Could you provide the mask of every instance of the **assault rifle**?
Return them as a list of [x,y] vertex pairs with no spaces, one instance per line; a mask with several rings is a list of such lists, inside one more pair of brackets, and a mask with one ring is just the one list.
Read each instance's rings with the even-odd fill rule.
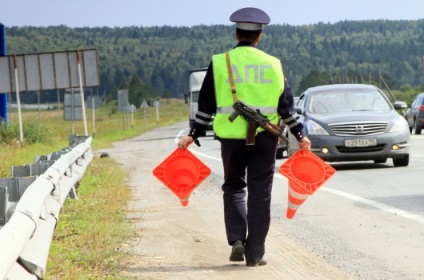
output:
[[283,134],[283,128],[271,122],[266,116],[261,113],[259,109],[255,109],[251,107],[244,102],[239,100],[238,100],[232,105],[235,111],[229,116],[229,120],[232,122],[240,115],[244,117],[248,122],[247,134],[246,139],[246,145],[255,145],[255,140],[256,130],[258,126],[260,126],[272,134],[279,137],[284,141],[288,143],[289,141]]

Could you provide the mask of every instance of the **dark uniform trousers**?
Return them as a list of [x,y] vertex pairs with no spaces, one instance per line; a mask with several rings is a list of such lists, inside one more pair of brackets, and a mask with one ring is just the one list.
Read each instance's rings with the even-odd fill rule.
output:
[[[224,139],[220,139],[221,145],[221,152],[224,170],[224,183],[222,187],[223,192],[224,210],[226,231],[228,242],[231,245],[238,240],[246,241],[245,257],[247,262],[259,262],[265,253],[265,240],[269,229],[271,217],[270,211],[271,195],[274,173],[277,144],[278,138],[265,131],[256,135],[256,144],[251,146],[245,146],[245,140]],[[246,185],[247,187],[247,205],[246,202]]]

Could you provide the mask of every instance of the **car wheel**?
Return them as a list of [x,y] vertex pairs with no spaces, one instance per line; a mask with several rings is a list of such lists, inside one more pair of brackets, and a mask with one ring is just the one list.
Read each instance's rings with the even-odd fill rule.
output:
[[393,158],[393,163],[395,167],[403,167],[408,166],[409,162],[409,155],[405,155],[404,157],[400,158]]
[[378,164],[379,163],[386,163],[387,162],[387,158],[383,159],[380,159],[374,160],[374,163]]
[[419,121],[417,120],[416,119],[414,127],[415,131],[415,134],[421,134],[421,125]]

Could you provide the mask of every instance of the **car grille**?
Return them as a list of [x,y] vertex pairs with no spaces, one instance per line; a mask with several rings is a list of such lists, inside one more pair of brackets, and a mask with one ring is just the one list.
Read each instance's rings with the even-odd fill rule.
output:
[[389,122],[359,122],[357,123],[338,123],[329,125],[332,130],[336,136],[353,136],[370,135],[383,134]]

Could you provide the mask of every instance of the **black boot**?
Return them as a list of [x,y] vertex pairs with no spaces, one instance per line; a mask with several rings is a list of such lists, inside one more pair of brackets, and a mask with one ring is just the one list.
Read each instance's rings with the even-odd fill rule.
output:
[[238,240],[232,245],[232,249],[229,260],[232,261],[244,261],[244,255],[245,249],[244,245],[242,241]]

